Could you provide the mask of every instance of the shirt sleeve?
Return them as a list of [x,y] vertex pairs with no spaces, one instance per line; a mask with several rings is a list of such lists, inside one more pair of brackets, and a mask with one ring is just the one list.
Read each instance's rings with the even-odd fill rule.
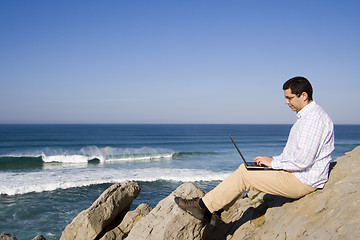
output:
[[271,164],[273,169],[281,169],[292,172],[301,171],[308,168],[313,164],[317,154],[318,154],[320,143],[321,145],[324,127],[322,122],[318,116],[314,116],[305,118],[300,120],[297,127],[295,131],[290,133],[288,141],[281,155],[275,157]]

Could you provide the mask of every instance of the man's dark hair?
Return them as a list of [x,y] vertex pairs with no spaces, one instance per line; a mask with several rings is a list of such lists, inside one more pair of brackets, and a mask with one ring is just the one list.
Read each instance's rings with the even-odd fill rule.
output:
[[296,94],[298,98],[304,92],[306,92],[308,96],[308,101],[312,101],[313,99],[312,97],[313,91],[312,87],[310,83],[306,78],[298,76],[290,79],[285,82],[283,86],[283,90],[285,90],[290,89],[292,94]]

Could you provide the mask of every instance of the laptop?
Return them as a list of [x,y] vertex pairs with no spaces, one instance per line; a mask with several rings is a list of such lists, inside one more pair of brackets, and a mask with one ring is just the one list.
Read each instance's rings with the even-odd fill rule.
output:
[[241,158],[243,161],[246,168],[246,169],[251,170],[273,170],[272,168],[264,166],[258,165],[254,162],[246,162],[245,158],[244,157],[238,147],[231,135],[230,134],[230,139],[231,139],[233,143],[241,157]]

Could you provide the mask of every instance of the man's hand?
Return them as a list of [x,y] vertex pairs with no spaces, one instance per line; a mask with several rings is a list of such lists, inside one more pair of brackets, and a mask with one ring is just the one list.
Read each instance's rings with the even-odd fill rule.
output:
[[255,161],[257,165],[263,165],[261,166],[271,167],[271,163],[273,159],[272,157],[259,156],[254,158],[254,163]]

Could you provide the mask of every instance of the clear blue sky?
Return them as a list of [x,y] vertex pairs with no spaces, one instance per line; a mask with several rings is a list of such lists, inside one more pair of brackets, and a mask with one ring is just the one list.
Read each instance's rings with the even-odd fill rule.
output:
[[159,0],[73,1],[35,1],[2,0],[0,6],[0,123],[294,123],[296,116],[284,103],[282,84],[289,78],[300,75],[308,78],[314,87],[314,98],[328,113],[336,124],[360,124],[359,96],[360,80],[360,1],[266,1]]

